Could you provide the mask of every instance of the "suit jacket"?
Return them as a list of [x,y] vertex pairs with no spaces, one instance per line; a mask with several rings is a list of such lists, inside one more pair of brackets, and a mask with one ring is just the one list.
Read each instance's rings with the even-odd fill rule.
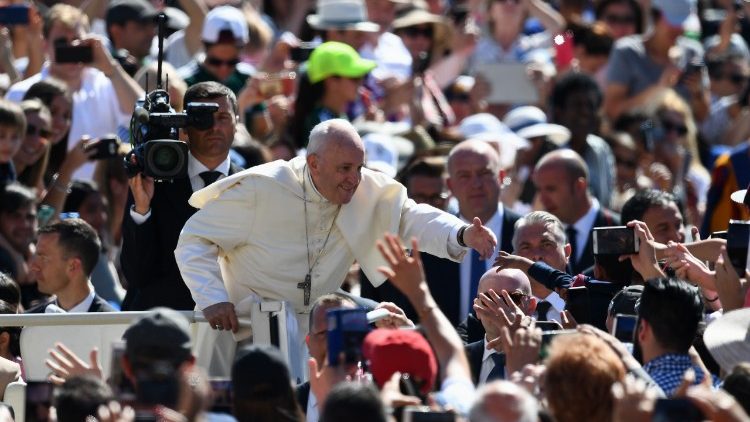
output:
[[310,392],[311,390],[310,382],[306,380],[306,382],[299,384],[295,387],[295,393],[296,399],[301,408],[303,413],[306,414]]
[[478,385],[482,364],[482,360],[484,353],[484,342],[483,339],[470,343],[465,345],[464,348],[469,363],[472,380],[475,385]]
[[[108,302],[99,296],[95,295],[94,299],[87,312],[117,312],[117,310],[111,306]],[[55,300],[51,300],[44,303],[35,306],[25,311],[25,313],[32,314],[38,314],[45,313],[45,310],[48,305],[55,303]]]
[[620,225],[620,216],[617,214],[609,210],[602,207],[598,211],[591,230],[590,231],[587,238],[588,239],[584,247],[583,252],[578,262],[573,263],[571,259],[571,274],[580,274],[584,273],[594,265],[593,244],[593,228],[597,227],[614,226]]
[[456,330],[464,344],[467,345],[484,339],[486,332],[480,320],[476,316],[473,310],[469,314],[458,326]]
[[[185,177],[170,183],[156,183],[151,204],[151,215],[143,224],[136,224],[130,216],[130,210],[134,202],[131,193],[125,212],[122,231],[123,241],[121,256],[121,266],[128,284],[128,290],[122,306],[122,310],[133,311],[147,310],[159,306],[163,306],[179,310],[194,310],[195,304],[189,290],[183,281],[176,263],[174,253],[181,230],[185,223],[197,210],[187,203],[193,192],[189,178]],[[231,163],[229,174],[238,173],[242,169]]]
[[[458,325],[465,316],[460,314],[461,306],[460,301],[461,297],[460,290],[460,263],[425,253],[421,254],[428,286],[438,306],[454,326]],[[376,288],[361,273],[361,296],[369,298],[378,302],[392,302],[401,307],[412,321],[418,324],[418,316],[406,297],[388,281]],[[509,253],[513,252],[512,240],[515,223],[521,216],[505,207],[503,214],[500,244],[500,249]]]

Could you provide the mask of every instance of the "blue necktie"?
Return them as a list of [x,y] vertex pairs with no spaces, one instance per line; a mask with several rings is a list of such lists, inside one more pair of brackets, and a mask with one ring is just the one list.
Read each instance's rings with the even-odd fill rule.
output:
[[477,295],[479,281],[482,276],[486,271],[486,266],[485,262],[481,258],[478,251],[471,249],[471,272],[469,296],[469,311],[471,311],[474,299]]
[[494,366],[488,375],[485,382],[488,383],[495,380],[500,380],[504,379],[504,372],[505,358],[504,354],[494,353],[489,356],[493,360]]

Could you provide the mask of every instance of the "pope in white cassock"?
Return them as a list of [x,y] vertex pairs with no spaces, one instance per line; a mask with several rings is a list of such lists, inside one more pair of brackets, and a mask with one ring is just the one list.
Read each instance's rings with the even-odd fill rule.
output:
[[376,248],[376,242],[385,232],[398,233],[402,239],[417,237],[421,250],[437,256],[460,261],[469,247],[476,249],[486,259],[493,254],[497,239],[476,217],[470,226],[454,216],[425,204],[417,204],[407,196],[405,187],[386,175],[364,168],[365,152],[363,143],[353,126],[345,120],[335,119],[320,123],[311,132],[306,157],[297,157],[288,162],[278,161],[255,167],[230,176],[194,193],[189,203],[200,210],[185,223],[175,253],[177,263],[194,300],[214,329],[238,332],[238,317],[250,311],[251,303],[268,299],[286,301],[294,308],[301,333],[307,333],[307,312],[317,297],[338,290],[355,259],[373,284],[380,285],[385,279],[376,269],[387,264]]

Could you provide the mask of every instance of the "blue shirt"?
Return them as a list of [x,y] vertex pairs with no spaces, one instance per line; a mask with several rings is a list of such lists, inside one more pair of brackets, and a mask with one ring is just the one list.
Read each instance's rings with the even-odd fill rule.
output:
[[689,355],[685,354],[665,354],[654,359],[645,364],[643,368],[659,386],[663,390],[667,397],[672,397],[682,382],[684,375],[688,368],[692,368],[695,372],[695,384],[699,384],[703,380],[704,374],[702,370],[699,366],[693,364]]

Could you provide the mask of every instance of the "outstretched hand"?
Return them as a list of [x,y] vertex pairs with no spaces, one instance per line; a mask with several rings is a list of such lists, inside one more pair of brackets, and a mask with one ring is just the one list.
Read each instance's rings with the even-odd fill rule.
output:
[[406,297],[410,299],[422,289],[426,287],[426,283],[420,255],[416,238],[412,238],[412,255],[410,256],[396,235],[385,233],[383,241],[377,241],[377,247],[389,266],[378,267],[378,271],[389,279],[393,285],[397,287]]
[[481,220],[477,217],[475,217],[470,226],[468,226],[464,232],[463,237],[464,243],[469,247],[478,251],[481,258],[485,260],[490,258],[494,254],[497,244],[497,240],[495,234],[491,230],[484,226]]
[[52,371],[48,378],[53,383],[59,385],[63,384],[68,377],[84,375],[91,375],[101,380],[105,379],[98,358],[98,349],[94,348],[90,351],[89,362],[88,364],[81,359],[71,350],[61,343],[56,343],[55,349],[49,351],[49,358],[45,360],[45,365]]

